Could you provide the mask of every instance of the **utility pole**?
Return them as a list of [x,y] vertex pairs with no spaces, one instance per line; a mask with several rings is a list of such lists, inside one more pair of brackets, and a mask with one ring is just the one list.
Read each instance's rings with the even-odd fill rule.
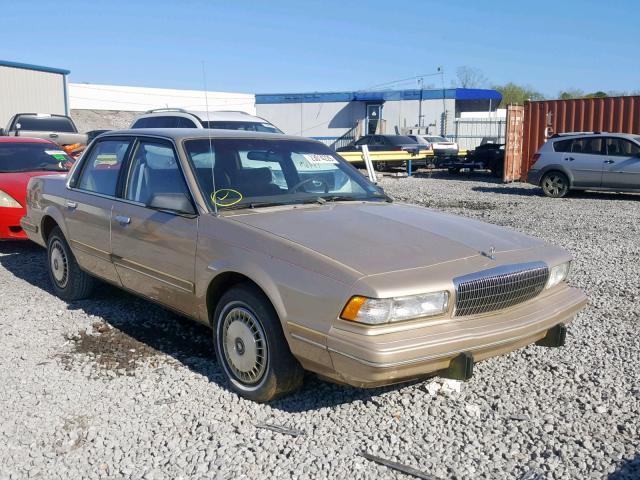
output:
[[445,94],[444,73],[443,66],[439,66],[437,69],[441,76],[442,91],[442,95],[443,111],[441,123],[441,134],[442,136],[446,135],[446,107]]
[[418,122],[418,134],[422,133],[420,129],[423,125],[423,116],[422,112],[423,102],[423,87],[424,79],[419,77],[418,81],[420,89],[419,105]]

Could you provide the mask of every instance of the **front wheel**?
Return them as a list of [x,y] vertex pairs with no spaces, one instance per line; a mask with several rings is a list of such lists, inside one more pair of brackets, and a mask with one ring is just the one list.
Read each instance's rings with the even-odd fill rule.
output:
[[228,290],[219,301],[215,312],[214,339],[216,347],[216,357],[233,390],[248,399],[259,402],[266,402],[294,391],[301,385],[303,377],[303,369],[291,353],[283,333],[279,318],[272,305],[262,292],[250,285],[240,285]]
[[549,172],[542,177],[541,186],[544,194],[549,197],[556,198],[562,198],[569,192],[569,180],[562,172]]

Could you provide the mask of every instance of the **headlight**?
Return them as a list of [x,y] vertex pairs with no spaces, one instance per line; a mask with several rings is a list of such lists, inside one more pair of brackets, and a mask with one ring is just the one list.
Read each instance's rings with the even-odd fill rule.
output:
[[563,281],[567,280],[570,269],[571,262],[566,262],[551,268],[550,274],[545,288],[549,289]]
[[359,296],[352,297],[344,308],[340,316],[343,319],[367,324],[376,325],[404,320],[441,314],[447,311],[449,295],[447,291],[438,292],[407,296],[382,299],[375,299]]
[[22,208],[22,207],[15,199],[5,192],[1,190],[0,191],[0,207],[15,208]]

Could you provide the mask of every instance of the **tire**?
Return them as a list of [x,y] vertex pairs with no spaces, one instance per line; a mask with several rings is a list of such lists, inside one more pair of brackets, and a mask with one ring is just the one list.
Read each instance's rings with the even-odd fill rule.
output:
[[72,252],[63,234],[59,227],[55,227],[49,236],[47,244],[47,266],[50,280],[52,284],[55,294],[60,298],[66,301],[72,301],[84,299],[90,296],[94,285],[94,279],[85,272],[80,269]]
[[304,371],[289,349],[277,313],[265,295],[257,288],[247,283],[232,288],[223,294],[215,310],[213,333],[217,360],[234,391],[245,398],[258,402],[267,402],[288,394],[299,388],[302,383]]
[[389,168],[387,162],[383,161],[379,161],[377,162],[373,162],[374,170],[380,172],[385,172],[389,170]]
[[451,174],[459,174],[460,172],[460,168],[455,168],[451,167],[453,168],[448,168],[448,172]]
[[560,172],[554,171],[547,173],[543,176],[540,184],[544,194],[549,197],[554,198],[561,198],[567,195],[569,188],[569,181],[566,175]]

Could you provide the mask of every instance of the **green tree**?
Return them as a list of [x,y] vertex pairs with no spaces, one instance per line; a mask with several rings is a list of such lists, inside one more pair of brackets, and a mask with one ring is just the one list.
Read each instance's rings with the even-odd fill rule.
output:
[[604,98],[608,97],[608,94],[606,92],[600,91],[595,91],[597,92],[590,93],[586,95],[585,94],[585,98]]
[[584,93],[582,90],[574,88],[570,88],[560,92],[558,95],[558,98],[563,100],[580,98],[584,97]]
[[527,100],[544,100],[544,95],[536,90],[532,87],[525,85],[518,85],[512,82],[506,83],[508,84],[493,86],[492,88],[500,92],[502,96],[500,107],[505,107],[512,104],[522,105]]

